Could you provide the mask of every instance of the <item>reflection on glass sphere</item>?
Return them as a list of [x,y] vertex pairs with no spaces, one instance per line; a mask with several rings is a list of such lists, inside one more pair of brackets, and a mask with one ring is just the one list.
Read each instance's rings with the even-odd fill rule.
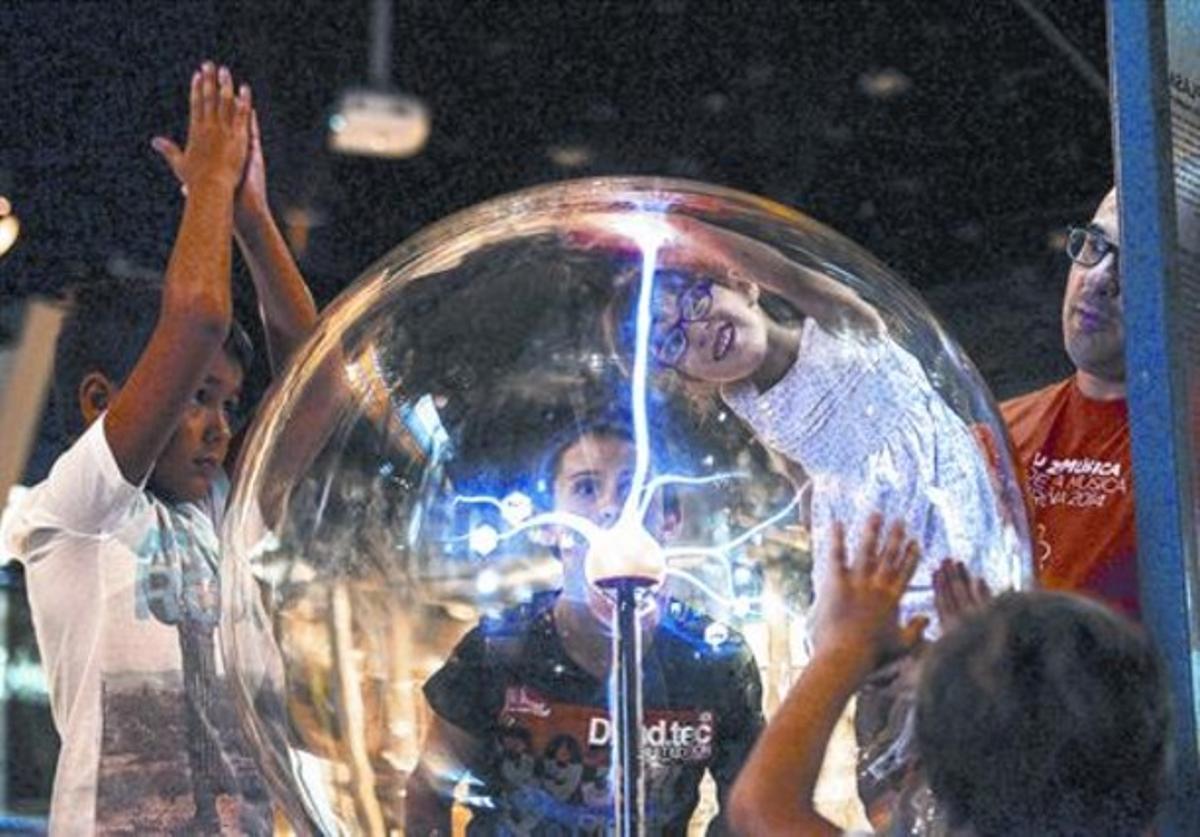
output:
[[647,179],[600,179],[543,187],[489,202],[439,223],[394,249],[339,297],[268,402],[250,434],[225,526],[224,650],[261,766],[288,816],[302,829],[345,832],[606,833],[610,830],[682,833],[720,816],[717,801],[806,657],[808,616],[835,521],[844,522],[852,549],[868,513],[903,519],[925,554],[903,606],[907,614],[933,614],[930,571],[943,557],[956,556],[996,588],[1023,585],[1030,571],[1024,515],[997,412],[975,370],[915,295],[868,254],[805,216],[761,199],[701,184]]

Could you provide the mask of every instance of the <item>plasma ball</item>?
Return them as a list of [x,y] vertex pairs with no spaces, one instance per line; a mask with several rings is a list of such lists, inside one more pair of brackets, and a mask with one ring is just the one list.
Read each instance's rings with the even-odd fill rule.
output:
[[[969,428],[984,427],[1003,437],[1003,425],[961,354],[924,307],[882,266],[813,220],[760,199],[704,185],[643,178],[591,178],[505,197],[430,228],[372,266],[323,317],[321,327],[265,403],[250,435],[221,536],[226,601],[218,634],[233,695],[269,698],[235,702],[255,757],[289,819],[323,833],[395,833],[406,826],[396,793],[419,792],[410,768],[418,764],[482,831],[503,830],[527,800],[537,807],[521,826],[645,833],[673,830],[662,817],[695,803],[657,739],[661,716],[647,716],[638,655],[664,650],[652,631],[685,628],[678,659],[711,680],[686,709],[700,711],[714,688],[740,698],[741,675],[757,665],[767,695],[779,695],[811,650],[812,553],[822,544],[803,523],[789,481],[764,454],[762,437],[719,398],[711,399],[711,426],[698,427],[690,404],[656,362],[652,326],[690,279],[784,280],[785,261],[821,270],[883,313],[898,347],[922,350],[915,360]],[[578,785],[565,800],[549,787],[545,735],[487,738],[476,759],[423,743],[437,716],[463,697],[453,689],[434,707],[422,681],[473,631],[490,641],[495,628],[526,630],[526,617],[559,600],[591,609],[598,656],[608,655],[607,684],[598,684],[593,719],[609,739],[606,767],[589,751],[578,764],[567,745],[552,753],[571,760],[555,777]],[[556,496],[547,458],[571,434],[604,429],[610,420],[622,444],[619,477],[604,495],[604,511]],[[1004,449],[996,465],[1012,544],[1028,542],[1015,473]],[[798,327],[803,310],[775,293],[766,322]],[[872,480],[895,481],[894,459],[855,460]],[[865,403],[847,399],[846,423],[880,425]],[[1030,575],[1026,545],[1005,573],[1016,587]],[[834,370],[843,357],[832,351],[805,353],[813,368]],[[799,417],[782,413],[772,429],[800,432]],[[336,678],[338,700],[308,711]],[[294,438],[315,438],[322,440],[302,455]],[[534,659],[550,673],[564,660]],[[521,316],[496,315],[520,301]],[[379,691],[380,676],[404,688]],[[696,827],[711,807],[696,807]]]

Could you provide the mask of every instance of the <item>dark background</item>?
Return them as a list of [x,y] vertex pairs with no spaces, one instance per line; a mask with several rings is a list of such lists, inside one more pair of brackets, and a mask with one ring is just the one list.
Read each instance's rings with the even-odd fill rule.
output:
[[[1063,226],[1088,218],[1112,179],[1103,0],[698,0],[465,2],[461,0],[395,0],[392,75],[396,88],[422,96],[433,112],[433,133],[424,154],[405,162],[346,158],[325,150],[327,119],[343,87],[367,81],[369,1],[7,2],[0,6],[0,188],[23,221],[22,239],[0,262],[0,293],[10,304],[31,294],[55,294],[70,281],[105,271],[159,271],[164,264],[181,210],[178,190],[148,143],[160,131],[183,140],[189,73],[206,56],[225,62],[253,84],[263,127],[274,209],[282,218],[308,218],[301,263],[321,303],[330,299],[372,261],[416,230],[456,210],[516,188],[573,177],[622,173],[674,175],[730,186],[793,205],[865,246],[919,288],[1001,398],[1041,385],[1069,371],[1059,335],[1059,302],[1067,268],[1060,251]],[[45,709],[17,706],[10,713],[10,736],[18,729],[10,802],[37,809],[54,753],[45,736]],[[240,303],[243,322],[255,321],[244,281]],[[34,477],[51,454],[43,444],[30,469]],[[871,94],[880,79],[892,79],[892,95]]]

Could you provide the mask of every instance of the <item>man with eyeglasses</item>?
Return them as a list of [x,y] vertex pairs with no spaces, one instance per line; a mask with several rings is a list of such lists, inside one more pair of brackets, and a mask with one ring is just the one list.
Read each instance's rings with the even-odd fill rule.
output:
[[1115,188],[1104,197],[1089,225],[1070,229],[1065,247],[1071,262],[1062,308],[1062,325],[1065,348],[1077,372],[1068,379],[1001,404],[1014,443],[1030,509],[1036,572],[1042,587],[1093,594],[1131,617],[1139,618],[1129,424],[1126,397],[1123,312],[1119,267],[1117,196]]

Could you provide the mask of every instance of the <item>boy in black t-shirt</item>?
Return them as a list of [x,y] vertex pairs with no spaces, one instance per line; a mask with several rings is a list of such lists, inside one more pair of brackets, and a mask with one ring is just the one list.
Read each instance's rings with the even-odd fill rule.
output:
[[[602,834],[612,830],[612,790],[608,780],[613,734],[608,699],[612,639],[607,600],[585,580],[583,548],[562,546],[564,590],[545,593],[473,628],[424,688],[435,718],[420,764],[408,785],[406,827],[413,834],[449,833],[453,787],[466,771],[473,813],[469,834]],[[642,767],[646,791],[645,825],[650,833],[684,833],[699,800],[699,783],[707,769],[715,778],[721,805],[763,724],[760,680],[755,659],[743,637],[679,602],[665,599],[643,618],[643,710]],[[592,425],[556,450],[550,469],[554,509],[574,513],[606,528],[616,521],[629,490],[635,455],[634,444],[623,425]],[[678,525],[678,510],[664,503],[646,528],[663,537]],[[709,833],[724,833],[724,816],[716,816]]]

